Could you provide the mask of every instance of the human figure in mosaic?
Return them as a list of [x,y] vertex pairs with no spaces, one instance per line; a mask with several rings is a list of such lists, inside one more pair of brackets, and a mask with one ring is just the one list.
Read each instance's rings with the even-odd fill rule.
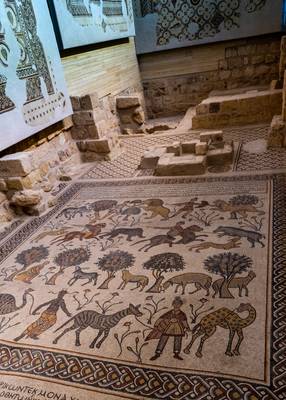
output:
[[40,305],[33,311],[33,316],[42,308],[48,306],[46,310],[42,312],[41,316],[37,320],[27,327],[21,335],[13,340],[18,341],[25,337],[27,337],[36,340],[38,339],[40,335],[56,324],[57,320],[57,312],[61,309],[68,317],[72,316],[67,309],[66,304],[63,297],[67,294],[67,290],[61,290],[56,298],[44,303]]
[[173,308],[169,311],[162,315],[155,323],[154,328],[146,338],[146,341],[154,339],[159,339],[159,341],[155,351],[155,355],[150,358],[152,361],[157,359],[161,356],[170,337],[174,337],[173,353],[174,351],[174,358],[180,360],[184,360],[180,355],[182,347],[182,340],[185,335],[190,329],[187,319],[186,315],[181,309],[183,302],[180,297],[176,297],[172,304]]

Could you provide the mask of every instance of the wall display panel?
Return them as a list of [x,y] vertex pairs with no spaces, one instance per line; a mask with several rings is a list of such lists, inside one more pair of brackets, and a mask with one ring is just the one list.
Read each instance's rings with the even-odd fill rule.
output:
[[60,44],[63,49],[67,49],[85,45],[103,42],[133,36],[135,36],[134,20],[133,13],[132,0],[53,0],[53,8],[60,37]]
[[0,0],[0,151],[55,123],[72,114],[71,106],[65,85],[63,72],[57,45],[48,8],[45,0]]
[[136,46],[138,54],[207,43],[259,35],[281,31],[283,0],[154,0],[133,0],[134,4],[136,35]]

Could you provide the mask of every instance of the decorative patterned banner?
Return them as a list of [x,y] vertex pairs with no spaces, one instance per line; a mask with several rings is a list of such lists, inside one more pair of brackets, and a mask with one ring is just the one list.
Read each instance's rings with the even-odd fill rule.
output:
[[0,151],[62,119],[72,113],[70,102],[66,89],[61,64],[48,9],[45,0],[0,0],[0,127]]
[[61,46],[65,49],[122,38],[135,35],[134,22],[132,4],[132,0],[53,0],[56,17],[61,38]]
[[136,33],[137,33],[136,42],[138,53],[146,53],[155,51],[219,41],[251,36],[280,31],[282,20],[282,0],[270,1],[272,0],[220,0],[216,1],[210,0],[134,0]]

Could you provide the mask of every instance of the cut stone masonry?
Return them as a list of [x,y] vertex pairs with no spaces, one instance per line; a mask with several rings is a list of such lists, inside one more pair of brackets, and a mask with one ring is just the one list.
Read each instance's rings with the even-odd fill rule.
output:
[[76,143],[81,154],[81,158],[83,162],[88,162],[102,159],[107,160],[113,159],[119,155],[121,151],[118,136],[120,132],[120,129],[117,118],[103,102],[99,100],[97,95],[94,93],[80,97],[71,97],[74,112],[73,117],[73,121],[74,125],[72,129],[72,136]]
[[145,133],[144,125],[145,121],[145,115],[143,107],[142,101],[139,95],[133,95],[131,96],[121,96],[116,98],[116,102],[117,114],[119,118],[120,122],[121,130],[123,134],[130,134]]
[[186,142],[176,142],[167,146],[156,146],[144,153],[139,168],[142,169],[153,169],[157,176],[199,175],[207,173],[207,166],[231,164],[233,160],[234,148],[233,143],[226,144],[224,140],[222,131],[201,133],[199,139]]

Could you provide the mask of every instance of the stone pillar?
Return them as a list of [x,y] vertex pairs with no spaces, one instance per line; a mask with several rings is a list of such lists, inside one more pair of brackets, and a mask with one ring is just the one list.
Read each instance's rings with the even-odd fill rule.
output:
[[116,103],[117,113],[119,117],[120,121],[121,131],[124,134],[140,134],[145,133],[144,125],[145,119],[145,115],[142,102],[139,95],[134,95],[130,96],[120,96],[116,98]]
[[[284,68],[283,89],[283,96],[282,111],[282,115],[278,115],[274,116],[270,127],[268,141],[268,148],[272,148],[276,147],[277,148],[286,147],[286,71]],[[286,37],[283,37],[284,40]]]
[[74,111],[73,118],[74,127],[72,129],[72,137],[76,142],[81,155],[82,161],[87,162],[103,159],[108,160],[113,159],[120,154],[120,145],[118,135],[120,131],[117,119],[112,113],[107,105],[107,102],[100,101],[96,93],[92,93],[81,97],[72,97],[71,99]]
[[281,46],[280,50],[281,50],[280,56],[279,73],[279,80],[282,81],[283,81],[284,77],[284,72],[286,68],[286,36],[283,36],[281,40]]

